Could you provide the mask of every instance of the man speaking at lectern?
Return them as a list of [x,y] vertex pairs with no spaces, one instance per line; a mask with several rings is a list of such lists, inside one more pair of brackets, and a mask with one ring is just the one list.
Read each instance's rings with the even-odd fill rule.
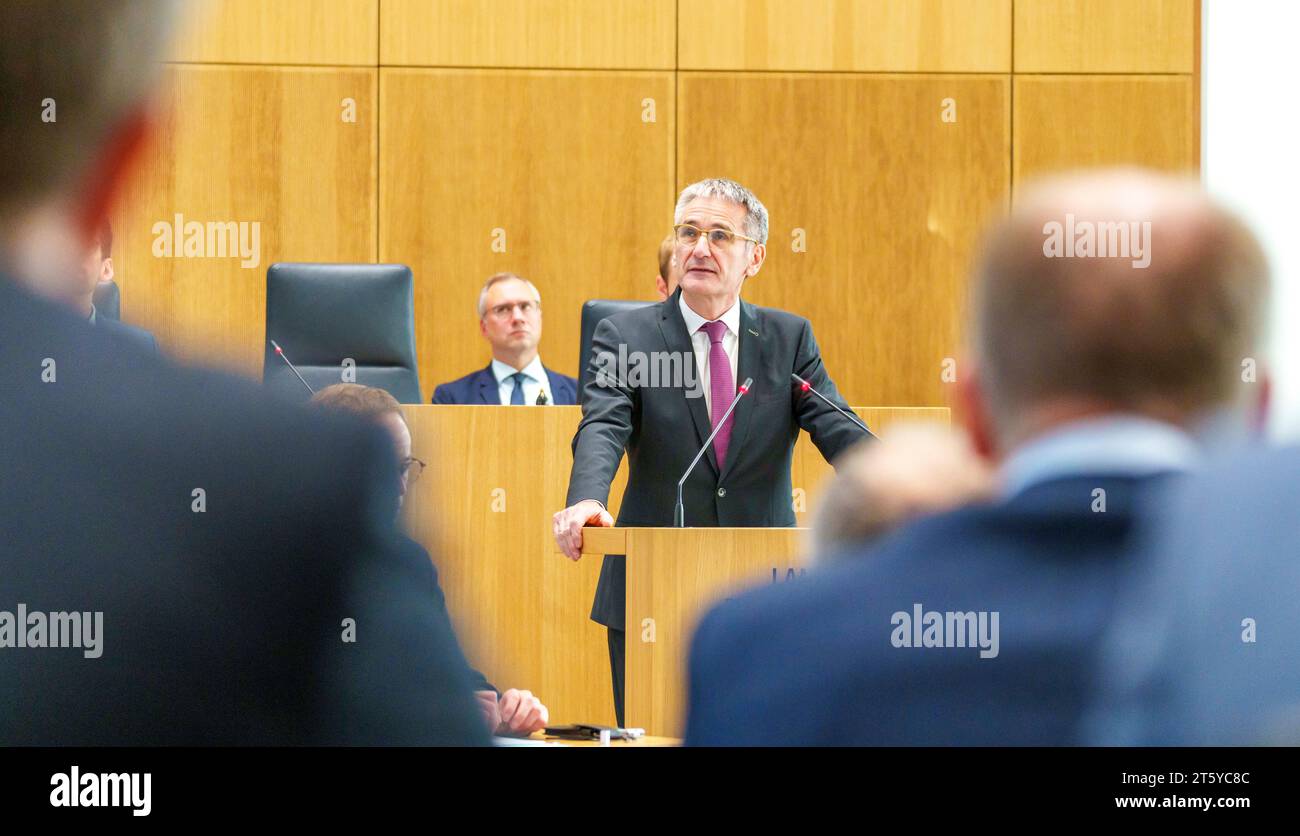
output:
[[[565,508],[553,516],[553,532],[560,549],[574,561],[580,558],[584,525],[610,526],[615,523],[604,504],[625,449],[629,460],[629,476],[618,519],[619,526],[672,526],[677,484],[730,405],[742,380],[754,380],[682,487],[685,525],[696,527],[794,526],[791,473],[793,447],[802,427],[828,461],[870,434],[793,382],[796,373],[829,399],[847,409],[825,369],[808,320],[783,311],[752,305],[739,299],[745,279],[757,274],[764,261],[769,219],[765,207],[747,188],[729,179],[708,179],[689,185],[679,196],[674,216],[675,258],[682,271],[678,289],[662,303],[609,316],[598,324],[591,347],[592,372],[584,390],[583,417],[573,440],[574,457]],[[623,726],[625,563],[622,555],[605,556],[590,618],[607,627],[617,721]],[[641,375],[626,372],[638,363],[682,373]],[[621,358],[616,371],[592,359]]]

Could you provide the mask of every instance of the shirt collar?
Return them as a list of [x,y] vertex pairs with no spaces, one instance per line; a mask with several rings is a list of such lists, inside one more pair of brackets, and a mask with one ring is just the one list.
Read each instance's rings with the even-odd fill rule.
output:
[[491,368],[498,385],[518,372],[522,372],[527,377],[544,385],[547,379],[544,367],[538,353],[533,360],[522,369],[517,370],[513,367],[494,358],[491,363]]
[[92,302],[91,310],[90,314],[88,318],[88,322],[91,326],[95,326],[97,323],[97,309]]
[[1010,497],[1034,485],[1057,478],[1086,474],[1147,476],[1162,472],[1191,470],[1202,457],[1197,445],[1188,433],[1170,424],[1134,415],[1115,415],[1072,422],[1031,440],[1017,449],[1006,459],[1000,470],[1004,496]]
[[[679,306],[689,335],[693,335],[708,321],[691,309],[682,294],[679,298]],[[720,317],[718,321],[722,321],[732,334],[739,336],[740,301],[739,296],[733,306]]]

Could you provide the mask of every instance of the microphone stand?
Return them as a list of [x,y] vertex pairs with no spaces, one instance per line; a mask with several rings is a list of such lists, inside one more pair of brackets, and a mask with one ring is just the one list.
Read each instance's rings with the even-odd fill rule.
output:
[[802,391],[810,392],[822,401],[837,411],[856,425],[870,436],[874,438],[874,434],[869,429],[857,416],[842,408],[825,397],[812,386],[811,383],[796,374],[792,373],[791,378],[799,384]]

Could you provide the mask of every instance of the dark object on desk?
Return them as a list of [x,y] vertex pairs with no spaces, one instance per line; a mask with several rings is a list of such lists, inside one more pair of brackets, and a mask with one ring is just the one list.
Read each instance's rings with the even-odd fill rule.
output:
[[611,740],[620,739],[628,740],[635,739],[641,735],[630,733],[628,729],[589,724],[570,724],[557,726],[548,726],[542,731],[545,736],[559,739],[578,740],[599,740],[603,731],[609,730]]

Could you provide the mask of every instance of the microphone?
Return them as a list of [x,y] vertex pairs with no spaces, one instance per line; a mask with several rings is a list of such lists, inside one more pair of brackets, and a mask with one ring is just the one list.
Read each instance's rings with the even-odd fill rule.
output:
[[273,340],[269,340],[277,354],[288,366],[308,390],[308,391],[314,395],[315,391],[307,382],[298,371],[294,365],[290,362],[280,346]]
[[539,393],[534,405],[541,405],[543,406],[548,404],[548,400],[544,388],[543,390],[539,390]]
[[677,484],[676,501],[674,512],[674,527],[684,527],[683,485],[690,475],[734,410],[742,397],[748,392],[753,382],[752,378],[747,378],[738,389],[736,394],[725,412],[694,458]]
[[791,378],[800,385],[801,392],[810,392],[822,401],[830,406],[852,422],[869,436],[875,438],[874,434],[869,429],[857,416],[839,406],[828,399],[812,387],[811,383],[796,374],[792,373]]

